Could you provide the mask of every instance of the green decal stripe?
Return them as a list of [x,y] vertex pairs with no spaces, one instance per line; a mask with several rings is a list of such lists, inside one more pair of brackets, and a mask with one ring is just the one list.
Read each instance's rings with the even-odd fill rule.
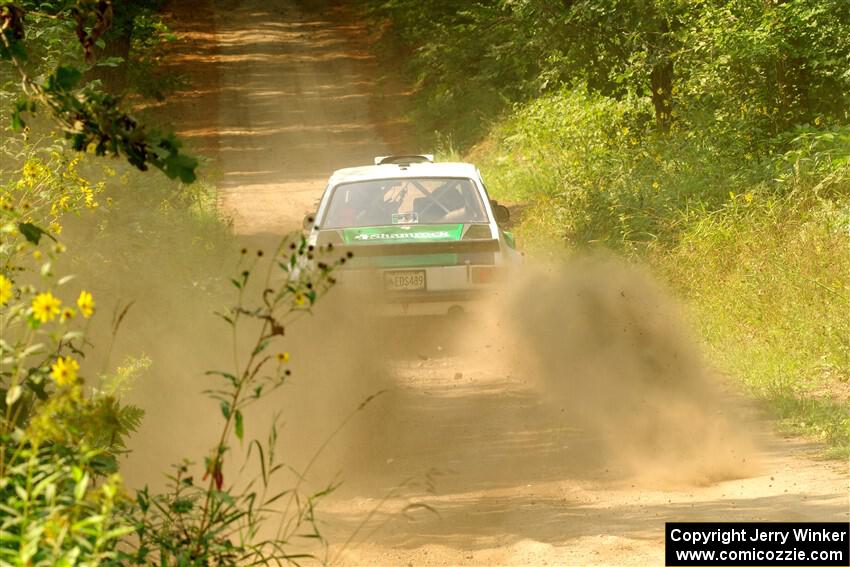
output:
[[399,225],[375,227],[352,228],[343,230],[343,239],[346,244],[375,244],[384,243],[457,241],[461,239],[464,224],[451,224],[449,225]]

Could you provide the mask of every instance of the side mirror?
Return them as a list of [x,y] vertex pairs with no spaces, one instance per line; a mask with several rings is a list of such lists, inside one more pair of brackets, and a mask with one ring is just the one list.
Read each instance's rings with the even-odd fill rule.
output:
[[509,209],[505,206],[498,203],[499,202],[491,199],[491,206],[493,211],[494,217],[498,225],[503,225],[507,224],[510,220],[510,213]]
[[307,214],[303,219],[302,224],[302,228],[307,231],[309,231],[313,228],[315,220],[315,216],[312,214]]

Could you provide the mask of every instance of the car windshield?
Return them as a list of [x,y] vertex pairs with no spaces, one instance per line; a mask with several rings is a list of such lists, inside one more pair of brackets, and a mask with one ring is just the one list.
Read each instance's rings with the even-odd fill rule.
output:
[[406,178],[402,179],[385,179],[341,184],[335,187],[324,219],[321,224],[323,228],[337,228],[410,224],[477,223],[488,221],[479,193],[472,180],[460,178]]

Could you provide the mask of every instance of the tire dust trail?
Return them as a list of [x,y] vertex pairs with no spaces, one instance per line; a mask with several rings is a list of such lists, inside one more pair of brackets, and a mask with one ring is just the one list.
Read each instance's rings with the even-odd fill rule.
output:
[[[366,412],[328,449],[340,461],[345,485],[319,508],[336,562],[351,565],[662,565],[664,521],[765,520],[769,521],[848,520],[847,464],[815,460],[818,447],[768,434],[754,411],[742,402],[717,404],[718,412],[736,428],[754,431],[753,468],[692,482],[643,482],[633,471],[652,462],[612,458],[610,429],[604,420],[576,419],[583,402],[570,394],[594,396],[593,382],[578,383],[564,392],[541,378],[548,370],[515,359],[536,346],[546,351],[545,336],[523,348],[509,341],[487,340],[488,322],[465,331],[486,337],[465,348],[441,325],[423,333],[397,322],[368,330],[356,316],[348,327],[312,331],[334,348],[351,336],[370,335],[374,341],[359,356],[377,357],[383,340],[401,336],[400,355],[379,365],[390,374],[391,390],[371,412]],[[402,119],[376,119],[375,107],[403,94],[384,91],[361,37],[365,31],[333,14],[309,11],[288,0],[231,0],[212,3],[174,3],[174,27],[184,33],[176,66],[192,78],[194,87],[174,103],[180,134],[216,160],[209,168],[218,172],[221,204],[241,235],[279,234],[299,226],[304,213],[312,210],[332,169],[371,162],[372,157],[393,150],[411,151]],[[563,363],[544,353],[553,376]],[[367,365],[336,379],[357,380]],[[320,415],[315,419],[338,422],[345,415]],[[675,467],[676,455],[660,460],[666,467]],[[332,313],[346,306],[335,303],[325,309]],[[639,389],[626,402],[640,401]],[[542,294],[557,306],[557,295]]]

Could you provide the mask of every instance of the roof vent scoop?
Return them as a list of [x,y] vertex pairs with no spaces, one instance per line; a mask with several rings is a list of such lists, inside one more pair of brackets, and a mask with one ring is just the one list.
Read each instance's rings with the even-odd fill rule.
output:
[[400,155],[380,156],[374,157],[374,165],[381,165],[390,164],[399,165],[409,165],[413,163],[434,163],[434,154],[411,154],[409,155]]

